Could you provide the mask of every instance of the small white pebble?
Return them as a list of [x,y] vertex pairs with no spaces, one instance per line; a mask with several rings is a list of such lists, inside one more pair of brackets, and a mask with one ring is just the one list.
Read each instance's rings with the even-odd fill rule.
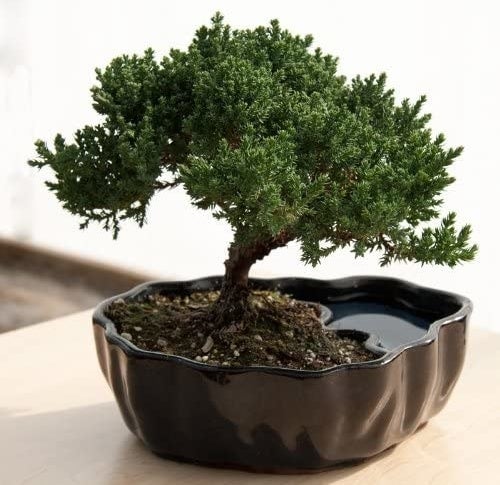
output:
[[350,357],[346,357],[345,361],[347,362],[345,363],[351,363],[352,361]]
[[285,334],[287,337],[292,338],[294,337],[294,333],[291,329],[290,331],[286,331]]
[[157,345],[163,347],[167,346],[167,340],[161,337],[157,339]]
[[263,341],[262,337],[260,335],[256,334],[255,336],[254,334],[254,339],[258,341]]
[[229,366],[229,362],[225,361],[221,363],[223,364],[221,365],[225,366]]
[[138,326],[134,326],[136,327],[133,327],[135,331],[139,332],[142,331],[142,327]]
[[197,346],[196,345],[194,342],[190,345],[191,349],[193,349]]
[[240,352],[238,350],[234,350],[233,354],[235,357],[239,357],[240,356]]
[[210,336],[208,336],[206,341],[202,347],[201,349],[203,353],[207,353],[210,352],[210,351],[214,345],[214,341],[212,337]]
[[123,338],[128,340],[131,341],[133,340],[133,338],[131,334],[126,332],[122,332],[124,333],[121,333],[121,335]]
[[311,351],[309,354],[312,359],[315,359],[316,358],[316,354],[315,353]]
[[201,360],[204,362],[208,361],[208,356],[204,355],[206,356],[202,356]]
[[202,361],[202,357],[200,356],[196,356],[195,359],[196,361],[200,362]]

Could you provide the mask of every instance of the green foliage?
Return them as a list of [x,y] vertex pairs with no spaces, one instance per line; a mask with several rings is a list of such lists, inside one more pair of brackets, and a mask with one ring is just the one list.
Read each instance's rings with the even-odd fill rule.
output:
[[349,82],[337,72],[337,60],[318,49],[311,51],[312,37],[293,36],[276,22],[250,30],[232,30],[217,13],[209,27],[200,27],[187,51],[173,50],[158,63],[151,49],[142,56],[124,56],[114,59],[103,71],[96,70],[99,84],[91,89],[95,109],[104,117],[101,125],[79,129],[70,145],[58,134],[52,151],[41,141],[37,141],[38,158],[29,162],[36,167],[50,166],[55,172],[55,182],[47,183],[68,210],[82,217],[84,226],[95,219],[117,233],[121,221],[129,217],[142,224],[151,198],[158,189],[183,185],[197,207],[213,210],[215,217],[227,220],[235,232],[235,245],[246,246],[281,235],[300,242],[304,261],[314,264],[339,248],[349,246],[357,257],[373,250],[381,250],[381,264],[402,260],[453,265],[474,258],[477,247],[469,244],[470,226],[455,230],[454,214],[447,215],[438,227],[422,228],[422,223],[438,218],[442,192],[453,180],[446,170],[462,150],[444,148],[444,135],[433,136],[427,125],[431,116],[420,113],[425,100],[396,102],[392,89],[387,89],[385,75],[356,78]]

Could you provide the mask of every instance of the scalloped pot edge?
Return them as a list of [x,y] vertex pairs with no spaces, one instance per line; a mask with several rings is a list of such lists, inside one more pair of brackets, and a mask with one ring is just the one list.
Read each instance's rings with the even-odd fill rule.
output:
[[[465,355],[467,322],[473,309],[470,300],[459,295],[423,287],[397,279],[365,276],[331,280],[301,278],[252,279],[252,285],[264,288],[277,288],[301,300],[332,303],[359,300],[381,302],[425,315],[430,323],[428,330],[421,338],[385,352],[377,360],[342,365],[318,371],[299,370],[264,366],[229,368],[209,365],[178,356],[142,350],[118,334],[114,324],[104,313],[109,304],[116,298],[135,299],[157,292],[182,293],[220,287],[221,276],[186,281],[146,283],[101,303],[93,314],[95,342],[100,366],[115,396],[126,425],[150,449],[160,455],[180,460],[218,466],[284,473],[321,471],[343,462],[370,457],[402,441],[444,407],[461,371]],[[370,336],[364,344],[380,353],[376,340]]]

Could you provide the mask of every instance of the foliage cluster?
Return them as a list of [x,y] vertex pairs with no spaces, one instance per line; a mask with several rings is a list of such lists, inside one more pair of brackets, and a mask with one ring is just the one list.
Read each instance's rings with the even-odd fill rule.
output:
[[469,243],[470,227],[456,228],[453,212],[438,222],[442,191],[454,181],[447,169],[460,154],[462,148],[446,148],[443,134],[434,136],[428,126],[430,115],[421,113],[425,98],[397,103],[392,89],[387,88],[385,74],[347,80],[337,72],[337,59],[312,48],[312,36],[299,37],[280,27],[278,20],[251,30],[233,30],[218,13],[209,27],[201,26],[187,50],[171,50],[169,55],[158,61],[151,49],[140,55],[116,57],[104,70],[96,69],[98,84],[91,89],[94,108],[102,115],[102,124],[80,128],[70,144],[57,134],[53,149],[41,140],[36,143],[38,156],[29,163],[37,167],[51,166],[56,178],[48,184],[67,210],[82,217],[82,228],[97,220],[117,235],[122,220],[133,219],[143,225],[150,200],[158,190],[182,185],[198,208],[212,210],[215,217],[227,220],[235,232],[233,247],[250,247],[263,241],[279,241],[279,245],[295,240],[301,245],[303,261],[314,264],[339,248],[349,246],[356,256],[379,249],[382,264],[400,260],[453,265],[473,258],[477,248]]

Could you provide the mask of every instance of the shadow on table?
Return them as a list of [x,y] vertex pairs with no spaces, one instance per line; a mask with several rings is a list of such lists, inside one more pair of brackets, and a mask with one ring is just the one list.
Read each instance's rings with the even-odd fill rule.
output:
[[356,474],[390,454],[392,449],[359,464],[340,467],[327,472],[309,475],[270,475],[203,467],[166,460],[153,455],[128,431],[122,422],[115,403],[109,402],[85,407],[35,414],[23,414],[23,410],[0,410],[0,455],[8,467],[1,472],[2,483],[10,484],[25,483],[69,483],[74,480],[80,483],[119,485],[130,483],[140,483],[145,485],[166,484],[194,484],[199,485],[218,484],[306,484],[327,485]]

